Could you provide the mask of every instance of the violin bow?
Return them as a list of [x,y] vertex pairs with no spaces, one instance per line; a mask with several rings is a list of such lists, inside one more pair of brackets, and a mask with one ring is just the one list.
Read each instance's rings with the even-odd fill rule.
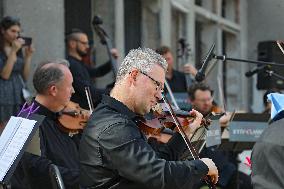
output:
[[220,75],[218,75],[217,80],[217,82],[219,93],[220,106],[221,106],[224,112],[226,112],[226,104],[224,95],[223,86],[223,81],[222,83]]
[[[185,143],[192,156],[194,160],[200,159],[198,154],[190,141],[187,137],[182,127],[173,110],[173,109],[165,95],[162,94],[162,98],[164,102],[168,108],[171,115]],[[206,175],[204,179],[205,183],[206,182],[210,189],[216,189],[216,188],[215,184],[211,181],[208,175]]]
[[[177,110],[180,110],[180,108],[177,103],[170,87],[167,81],[165,81],[165,87],[166,87],[171,99],[173,103],[173,104]],[[202,145],[200,145],[200,144],[202,137],[203,139],[206,134],[206,132],[204,131],[202,131],[202,134],[195,140],[200,141],[195,144],[200,146],[199,150],[200,149],[199,151],[201,151],[201,150],[205,144],[205,143],[204,141]],[[197,129],[195,132],[192,137],[196,135],[194,134],[198,132],[197,131],[200,129]],[[169,108],[169,106],[168,108],[167,103],[165,103],[167,107],[168,110]],[[169,100],[166,97],[167,101]]]
[[165,95],[162,94],[162,98],[170,113],[183,139],[193,158],[195,161],[195,159],[199,159],[198,155],[195,150],[191,143],[187,137],[182,127],[173,110],[173,109]]
[[171,89],[167,81],[165,79],[165,86],[169,94],[174,105],[176,109],[180,109],[176,101]]
[[91,96],[90,89],[87,85],[85,88],[86,97],[87,97],[88,104],[90,111],[91,115],[94,109],[92,100]]
[[[222,107],[225,114],[223,115],[226,115],[227,109],[227,108],[224,95],[224,91],[222,85],[223,87],[223,81],[222,83],[219,75],[217,79],[218,85],[220,96],[220,103]],[[235,115],[236,111],[236,110],[235,108],[231,114],[230,118],[228,122],[228,124],[232,121]]]

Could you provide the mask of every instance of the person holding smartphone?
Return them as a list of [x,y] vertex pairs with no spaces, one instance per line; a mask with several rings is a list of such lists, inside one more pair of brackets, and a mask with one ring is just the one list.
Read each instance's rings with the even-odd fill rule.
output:
[[25,41],[19,34],[21,30],[21,25],[19,19],[10,16],[6,16],[1,20],[0,25],[0,90],[0,129],[4,127],[5,123],[9,120],[10,116],[15,115],[19,110],[20,106],[23,102],[22,94],[22,90],[24,81],[28,78],[30,72],[30,68],[31,60],[34,49],[31,44],[31,40]]

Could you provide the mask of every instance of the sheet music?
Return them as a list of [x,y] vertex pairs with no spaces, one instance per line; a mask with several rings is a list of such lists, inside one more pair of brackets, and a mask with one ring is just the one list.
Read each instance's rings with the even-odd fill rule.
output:
[[26,141],[31,133],[34,126],[36,122],[35,120],[31,120],[19,117],[16,117],[12,116],[6,126],[3,132],[0,137],[0,181],[2,182],[6,174],[17,157],[24,145]]

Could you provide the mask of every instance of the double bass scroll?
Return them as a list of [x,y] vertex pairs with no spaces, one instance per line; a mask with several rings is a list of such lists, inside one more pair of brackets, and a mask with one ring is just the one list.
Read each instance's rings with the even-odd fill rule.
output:
[[[185,66],[188,62],[188,57],[189,59],[191,48],[190,50],[189,45],[184,38],[182,38],[178,40],[179,45],[178,52],[178,58],[181,58],[182,62],[182,65]],[[187,73],[185,73],[187,89],[189,89],[189,88],[192,84],[194,80],[194,78],[192,78],[191,74]]]
[[102,44],[105,45],[106,45],[108,55],[111,62],[112,68],[112,70],[114,74],[115,77],[116,75],[118,70],[116,61],[112,55],[111,50],[113,47],[110,39],[106,32],[101,25],[103,24],[103,23],[102,19],[98,16],[95,15],[92,21],[92,25],[93,25],[95,31],[99,37]]

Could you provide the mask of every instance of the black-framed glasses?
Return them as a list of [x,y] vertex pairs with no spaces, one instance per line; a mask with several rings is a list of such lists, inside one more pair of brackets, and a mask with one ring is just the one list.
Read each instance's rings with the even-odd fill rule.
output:
[[162,91],[160,92],[163,93],[164,89],[163,88],[163,84],[160,82],[156,80],[144,72],[142,71],[138,71],[149,78],[153,81],[156,86],[156,90]]
[[75,40],[78,42],[86,46],[90,45],[89,44],[89,42],[85,42],[80,40]]

